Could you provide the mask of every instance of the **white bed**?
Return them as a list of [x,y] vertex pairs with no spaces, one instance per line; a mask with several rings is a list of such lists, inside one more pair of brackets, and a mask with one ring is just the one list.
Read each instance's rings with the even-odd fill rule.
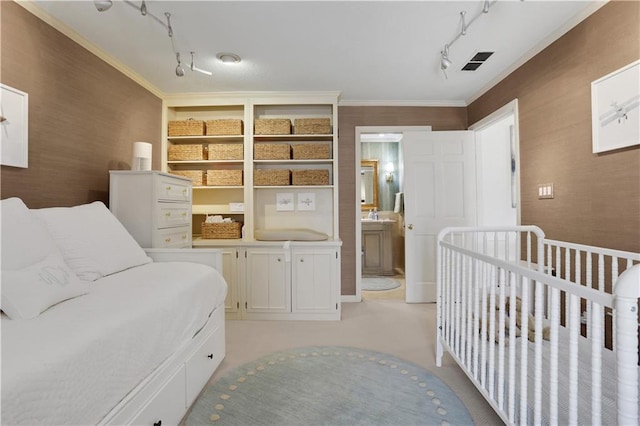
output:
[[123,397],[135,387],[178,348],[190,340],[205,324],[215,309],[222,309],[226,291],[226,285],[219,274],[206,266],[175,262],[171,263],[153,263],[130,269],[92,283],[88,294],[54,306],[38,317],[28,321],[14,321],[2,318],[2,424],[98,424]]
[[[445,351],[449,352],[482,394],[507,424],[638,424],[639,403],[638,360],[638,299],[640,295],[640,254],[548,240],[539,228],[530,226],[507,228],[448,228],[440,233],[438,245],[438,303],[437,362],[439,366]],[[522,337],[507,336],[515,328],[518,315],[526,325],[529,313],[534,315],[534,342]],[[506,309],[505,302],[521,299],[522,311],[516,312],[515,302]],[[545,325],[549,333],[548,340],[542,339]]]

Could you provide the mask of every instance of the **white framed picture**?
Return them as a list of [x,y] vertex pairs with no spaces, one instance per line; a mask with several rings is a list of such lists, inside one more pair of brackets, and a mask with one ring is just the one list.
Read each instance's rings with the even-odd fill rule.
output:
[[294,197],[293,193],[276,193],[276,211],[294,211]]
[[592,117],[592,134],[593,154],[622,148],[640,144],[640,59],[591,83]]
[[315,193],[299,193],[297,197],[297,211],[316,211],[315,197]]
[[28,94],[19,90],[0,83],[0,164],[10,166],[24,168],[28,168]]

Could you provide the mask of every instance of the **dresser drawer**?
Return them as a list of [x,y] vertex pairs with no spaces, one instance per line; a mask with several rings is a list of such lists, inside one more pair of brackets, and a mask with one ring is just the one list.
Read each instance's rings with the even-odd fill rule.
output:
[[189,182],[177,179],[173,179],[169,177],[159,177],[158,180],[157,191],[156,195],[158,200],[167,201],[175,201],[188,202],[191,198],[191,186]]
[[190,207],[188,204],[168,203],[158,203],[157,208],[157,222],[158,228],[164,228],[182,226],[186,226],[191,223],[190,212]]
[[165,385],[156,395],[154,399],[146,404],[134,418],[131,424],[138,425],[152,425],[156,424],[169,425],[177,425],[180,421],[185,411],[186,406],[185,401],[185,369],[182,365],[177,372],[167,381]]
[[176,248],[191,247],[191,234],[192,230],[190,226],[184,226],[186,227],[161,229],[155,231],[154,238],[153,247],[162,248]]
[[[223,326],[220,326],[215,329],[187,360],[185,364],[186,380],[186,402],[189,407],[200,392],[224,357],[225,353],[225,344],[224,340],[225,336]],[[219,311],[224,308],[218,308]]]

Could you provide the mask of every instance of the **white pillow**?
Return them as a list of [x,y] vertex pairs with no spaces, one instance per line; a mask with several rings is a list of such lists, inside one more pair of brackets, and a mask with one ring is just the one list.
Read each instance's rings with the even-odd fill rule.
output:
[[87,293],[89,287],[76,276],[59,255],[50,255],[43,261],[19,270],[1,270],[2,288],[0,300],[2,310],[10,319],[30,319],[36,317],[50,307],[61,302]]
[[48,229],[66,262],[79,278],[86,281],[94,281],[102,277],[133,267],[148,263],[152,261],[146,254],[126,229],[106,207],[103,203],[97,201],[92,203],[73,207],[61,207],[33,210],[46,224]]
[[304,228],[284,228],[280,229],[275,228],[271,229],[257,229],[255,232],[255,236],[256,240],[269,241],[320,241],[327,240],[328,236],[327,234],[310,229]]
[[9,198],[0,201],[0,219],[1,227],[0,231],[1,247],[1,266],[3,270],[12,270],[21,269],[44,259],[51,254],[60,254],[44,223],[32,213],[20,198]]

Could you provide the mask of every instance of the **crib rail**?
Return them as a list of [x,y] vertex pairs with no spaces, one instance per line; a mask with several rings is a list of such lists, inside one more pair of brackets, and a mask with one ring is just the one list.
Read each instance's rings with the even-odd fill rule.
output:
[[[569,244],[545,239],[540,228],[528,226],[504,228],[447,228],[439,234],[437,284],[438,291],[437,346],[437,364],[441,365],[443,353],[446,349],[507,424],[551,424],[606,423],[616,416],[620,424],[637,424],[638,416],[637,374],[638,352],[637,319],[640,273],[637,254]],[[609,263],[619,265],[610,276],[615,293],[605,291],[599,285],[587,285],[587,277],[595,273],[593,268],[584,270],[581,261],[593,256],[611,257]],[[616,353],[606,349],[604,342],[604,322],[607,312],[615,312]],[[603,363],[616,365],[619,380],[603,370]],[[588,340],[581,319],[585,304],[588,310]],[[514,335],[518,324],[522,325],[520,338]],[[578,374],[587,368],[591,375]],[[619,277],[623,269],[628,271]]]

